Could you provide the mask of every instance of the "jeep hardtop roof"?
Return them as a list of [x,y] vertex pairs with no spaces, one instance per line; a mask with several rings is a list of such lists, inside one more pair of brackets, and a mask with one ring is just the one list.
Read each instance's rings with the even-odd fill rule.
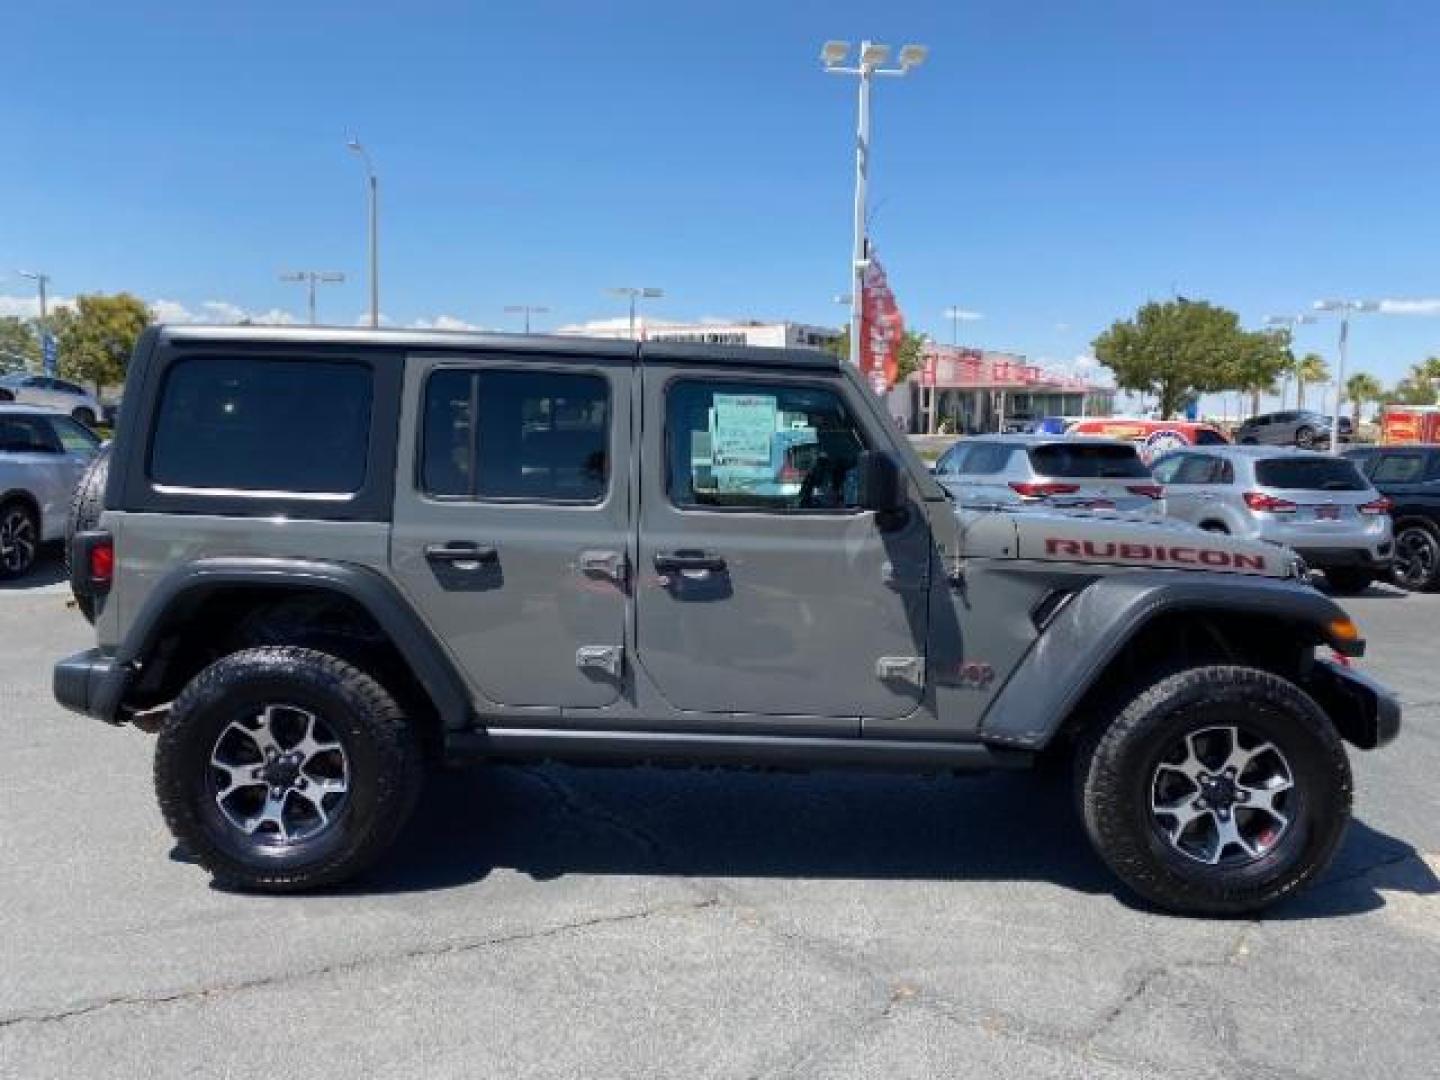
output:
[[149,330],[162,342],[176,347],[259,344],[298,344],[310,346],[351,348],[373,346],[410,351],[502,352],[515,357],[583,356],[702,365],[805,369],[813,371],[839,371],[840,359],[822,350],[620,340],[573,336],[382,328],[162,324]]

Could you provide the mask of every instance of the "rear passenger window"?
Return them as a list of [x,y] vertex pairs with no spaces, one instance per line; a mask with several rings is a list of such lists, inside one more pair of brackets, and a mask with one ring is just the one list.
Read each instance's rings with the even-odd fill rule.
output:
[[609,390],[602,376],[546,372],[438,370],[428,378],[424,400],[420,481],[423,492],[435,497],[553,502],[592,503],[602,500],[608,484]]
[[1379,455],[1368,471],[1371,481],[1377,484],[1418,483],[1424,479],[1424,458],[1419,454],[1392,454]]
[[156,485],[183,488],[340,495],[358,493],[365,481],[372,399],[372,373],[368,366],[355,362],[248,358],[199,357],[178,361],[169,369],[159,406],[150,451],[149,476]]

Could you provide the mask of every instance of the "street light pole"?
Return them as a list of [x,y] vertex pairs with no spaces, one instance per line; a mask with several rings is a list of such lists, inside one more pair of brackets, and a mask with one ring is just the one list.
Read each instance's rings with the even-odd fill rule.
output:
[[633,341],[636,337],[635,330],[636,324],[637,302],[641,299],[653,299],[663,297],[664,293],[662,289],[653,287],[628,287],[611,287],[606,290],[609,294],[628,298],[629,314],[629,336]]
[[883,66],[889,59],[889,46],[869,41],[861,42],[857,66],[841,67],[850,53],[849,42],[832,40],[822,46],[821,57],[825,72],[857,76],[858,90],[855,183],[852,227],[851,292],[849,359],[856,367],[860,366],[863,325],[863,279],[869,256],[866,228],[866,215],[870,135],[870,98],[873,76],[902,76],[925,61],[928,51],[925,46],[910,44],[901,48],[899,67],[887,68]]
[[308,298],[308,317],[310,326],[317,324],[317,311],[316,296],[318,284],[343,282],[346,276],[341,272],[307,270],[281,273],[280,281],[303,283],[307,284]]
[[524,333],[528,336],[531,332],[531,314],[543,314],[548,313],[550,309],[546,306],[525,304],[513,304],[504,306],[504,311],[511,314],[524,312]]
[[1332,299],[1317,301],[1313,304],[1315,311],[1339,313],[1340,317],[1338,348],[1338,364],[1333,414],[1331,418],[1330,454],[1338,454],[1340,449],[1339,435],[1340,427],[1340,416],[1343,400],[1348,349],[1348,334],[1349,320],[1352,315],[1379,311],[1379,301],[1364,300]]
[[20,277],[35,281],[37,285],[42,369],[43,373],[53,377],[54,372],[50,370],[47,359],[50,354],[48,341],[49,337],[48,316],[48,287],[51,278],[46,272],[18,271]]
[[378,232],[378,179],[368,152],[357,138],[352,137],[347,143],[347,147],[361,158],[367,176],[369,278],[370,290],[370,326],[378,329],[380,312],[379,303]]

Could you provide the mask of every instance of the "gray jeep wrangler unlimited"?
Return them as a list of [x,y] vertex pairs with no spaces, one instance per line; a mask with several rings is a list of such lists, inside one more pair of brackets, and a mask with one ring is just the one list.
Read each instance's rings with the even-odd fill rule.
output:
[[1400,726],[1396,699],[1346,665],[1364,646],[1345,612],[1302,580],[1304,567],[1284,548],[1115,516],[956,509],[850,367],[818,352],[424,332],[172,327],[147,331],[135,353],[114,445],[78,489],[71,580],[99,644],[56,665],[57,700],[103,721],[159,732],[154,774],[161,808],[177,839],[221,881],[277,892],[329,885],[353,876],[386,851],[416,801],[426,759],[670,762],[783,767],[875,766],[943,772],[1072,761],[1084,827],[1102,858],[1138,894],[1183,913],[1255,910],[1311,882],[1335,852],[1349,817],[1352,785],[1343,741],[1366,750],[1391,741]]

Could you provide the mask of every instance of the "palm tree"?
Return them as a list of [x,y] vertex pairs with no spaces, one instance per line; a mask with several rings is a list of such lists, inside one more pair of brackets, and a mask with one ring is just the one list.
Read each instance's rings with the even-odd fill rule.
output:
[[1377,378],[1365,372],[1358,372],[1347,378],[1345,385],[1345,393],[1352,405],[1352,424],[1358,429],[1362,407],[1366,402],[1378,399],[1383,394],[1383,386]]
[[1297,395],[1297,409],[1304,410],[1304,395],[1306,384],[1326,383],[1330,378],[1330,371],[1324,358],[1315,353],[1307,353],[1296,364],[1294,373],[1296,381]]

